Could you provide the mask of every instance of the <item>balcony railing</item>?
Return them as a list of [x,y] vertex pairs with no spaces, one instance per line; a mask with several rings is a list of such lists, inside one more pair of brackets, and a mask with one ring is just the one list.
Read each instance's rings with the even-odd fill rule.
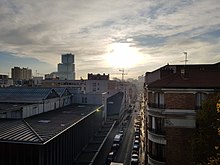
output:
[[158,155],[156,156],[150,153],[149,152],[149,156],[150,158],[159,162],[165,162],[167,160],[163,157],[161,156],[163,155]]
[[195,110],[201,110],[202,108],[202,106],[195,106]]
[[150,103],[148,103],[148,106],[152,108],[154,108],[165,109],[166,107],[166,105],[164,104]]
[[165,130],[163,129],[155,129],[149,128],[149,131],[152,133],[160,135],[165,135]]

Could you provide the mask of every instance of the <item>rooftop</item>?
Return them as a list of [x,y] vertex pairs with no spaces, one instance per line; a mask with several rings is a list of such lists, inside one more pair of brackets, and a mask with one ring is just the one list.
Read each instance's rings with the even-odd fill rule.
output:
[[7,103],[0,103],[0,114],[5,112],[14,111],[21,110],[22,107],[26,105],[29,105],[27,104],[22,104],[24,103],[20,104],[19,102],[19,104]]
[[29,88],[17,87],[13,87],[11,88],[0,88],[0,102],[13,102],[28,103],[32,103],[41,101],[44,99],[52,98],[56,97],[60,97],[59,96],[55,91],[54,89],[50,88]]
[[148,85],[148,88],[220,88],[220,71],[213,71],[207,70],[209,71],[199,70],[192,70],[187,72],[186,75],[179,73],[172,74],[166,77],[159,80],[153,82]]
[[24,119],[20,120],[12,120],[0,119],[0,142],[6,142],[23,143],[40,144],[44,144],[46,143],[67,129],[73,126],[81,120],[91,114],[96,112],[96,110],[101,106],[93,105],[84,105],[72,104],[72,105],[56,110],[41,114]]

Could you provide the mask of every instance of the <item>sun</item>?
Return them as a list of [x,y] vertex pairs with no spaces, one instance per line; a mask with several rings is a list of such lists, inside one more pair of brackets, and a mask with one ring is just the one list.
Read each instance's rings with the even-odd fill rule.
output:
[[132,47],[130,43],[112,43],[109,47],[109,52],[106,56],[106,60],[109,65],[116,68],[130,68],[134,67],[139,63],[141,62],[142,58],[141,54],[139,53],[137,48],[133,47]]

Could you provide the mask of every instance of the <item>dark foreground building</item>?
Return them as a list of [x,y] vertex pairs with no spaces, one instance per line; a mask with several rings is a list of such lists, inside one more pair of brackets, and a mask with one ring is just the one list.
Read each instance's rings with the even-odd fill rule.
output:
[[190,140],[196,127],[196,114],[201,108],[203,101],[213,95],[220,94],[220,62],[215,64],[187,65],[167,65],[152,72],[147,72],[145,78],[145,92],[147,107],[147,139],[146,139],[148,147],[147,162],[150,165],[193,165],[192,153],[191,148]]
[[95,134],[101,127],[103,119],[102,116],[103,110],[103,106],[87,105],[69,105],[69,106],[37,115],[28,118],[18,119],[0,119],[0,164],[3,165],[73,165],[75,160],[80,153],[87,145],[91,139]]

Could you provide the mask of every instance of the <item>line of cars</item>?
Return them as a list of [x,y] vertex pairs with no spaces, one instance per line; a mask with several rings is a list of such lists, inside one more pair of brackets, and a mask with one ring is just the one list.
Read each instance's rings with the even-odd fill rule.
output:
[[122,128],[121,130],[119,130],[118,134],[115,135],[111,149],[107,157],[106,162],[105,164],[108,165],[112,163],[110,162],[113,162],[119,148],[123,138],[123,134],[124,132]]
[[134,127],[135,131],[134,134],[133,147],[131,157],[131,165],[138,165],[139,161],[139,155],[140,141],[140,137],[141,129],[140,131],[141,126],[141,122],[140,117],[139,115],[136,120],[135,118],[135,123]]

